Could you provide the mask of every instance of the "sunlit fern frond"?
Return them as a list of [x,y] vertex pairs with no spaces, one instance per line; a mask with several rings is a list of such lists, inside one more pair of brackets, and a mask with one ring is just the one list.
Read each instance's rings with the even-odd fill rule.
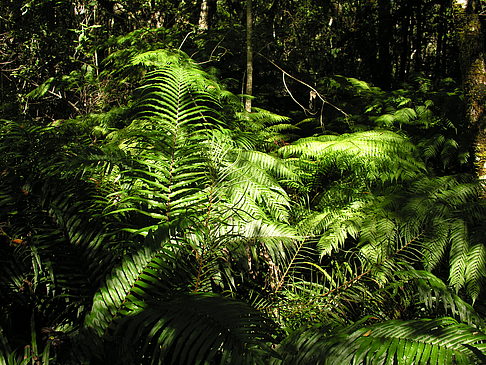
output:
[[[422,226],[424,230],[424,264],[429,270],[437,267],[442,260],[446,259],[445,255],[448,254],[449,266],[449,283],[457,290],[464,288],[474,301],[478,296],[478,284],[484,277],[484,257],[480,248],[483,244],[482,240],[471,231],[481,230],[484,224],[484,207],[478,198],[481,193],[481,185],[451,176],[445,176],[432,179],[425,177],[416,181],[411,188],[411,196],[408,201],[404,203],[403,210],[404,216],[413,224]],[[468,288],[466,282],[474,283]]]
[[[325,193],[320,195],[318,203],[301,223],[306,232],[320,237],[318,247],[323,255],[329,255],[344,248],[345,244],[359,246],[360,253],[371,263],[376,263],[396,250],[396,245],[400,242],[409,242],[420,235],[419,242],[405,259],[410,263],[423,263],[428,270],[433,270],[443,263],[449,261],[449,283],[458,290],[464,288],[474,301],[478,296],[479,283],[484,279],[484,264],[480,248],[483,243],[480,233],[484,224],[484,207],[479,198],[481,191],[480,185],[465,177],[448,176],[438,177],[417,176],[417,180],[402,185],[400,191],[395,184],[380,190],[373,186],[367,194],[351,191],[346,199],[333,199],[333,194],[347,189],[341,188],[337,189],[331,184]],[[469,254],[471,245],[475,247],[474,254]],[[467,269],[469,257],[473,263]],[[337,180],[336,185],[340,186],[341,180]],[[469,281],[473,285],[466,286]]]
[[484,363],[486,356],[485,334],[470,326],[460,323],[450,318],[442,318],[432,320],[390,321],[364,326],[357,329],[352,326],[348,329],[332,334],[323,333],[318,328],[296,333],[288,338],[280,350],[284,357],[283,364],[386,364],[422,363],[433,364],[479,364]]
[[135,107],[137,118],[130,125],[113,136],[110,143],[115,144],[135,157],[131,162],[131,166],[120,172],[120,189],[116,194],[120,196],[111,207],[112,214],[131,211],[146,214],[149,225],[140,232],[147,232],[155,224],[173,219],[195,209],[203,209],[208,197],[204,194],[204,189],[211,184],[207,174],[208,167],[204,147],[205,142],[209,139],[211,130],[217,129],[220,124],[217,118],[217,103],[210,94],[192,84],[193,70],[174,66],[167,66],[149,74],[144,85],[139,90],[138,100]]
[[228,188],[226,192],[226,197],[229,203],[234,205],[236,210],[245,211],[249,213],[248,219],[275,219],[281,222],[288,222],[290,211],[290,199],[280,183],[285,180],[298,181],[297,175],[278,158],[257,151],[235,150],[230,158],[233,160],[233,168],[229,175],[229,179]]
[[466,292],[469,294],[473,301],[473,303],[478,299],[481,293],[483,287],[486,280],[486,249],[485,244],[481,243],[473,245],[469,248],[469,252],[467,253],[466,264],[465,276],[466,280]]
[[268,222],[260,220],[255,220],[251,222],[242,222],[234,228],[243,241],[249,242],[250,246],[254,246],[256,244],[263,244],[273,261],[278,264],[284,264],[291,256],[299,238],[298,232],[292,227],[288,225],[280,223]]
[[[265,218],[288,221],[289,211],[289,199],[286,192],[280,185],[279,180],[298,180],[296,174],[278,158],[260,152],[237,148],[237,143],[228,138],[229,133],[222,128],[223,124],[218,118],[220,107],[211,94],[192,84],[193,77],[190,69],[174,65],[149,73],[146,83],[140,89],[135,108],[139,112],[132,124],[112,137],[111,144],[116,144],[130,153],[138,155],[132,167],[120,173],[129,190],[117,192],[121,197],[111,209],[113,214],[131,211],[147,215],[152,224],[146,226],[145,233],[158,221],[170,220],[189,212],[193,214],[207,208],[210,199],[213,207],[216,199],[226,201],[227,206],[248,219],[260,219]],[[212,154],[217,150],[216,156],[217,162]]]
[[392,181],[412,178],[425,169],[422,162],[415,155],[415,147],[405,138],[392,132],[383,130],[384,131],[371,131],[339,135],[324,135],[313,137],[303,138],[290,145],[282,147],[279,151],[284,157],[299,156],[304,159],[308,159],[319,162],[319,168],[324,170],[333,165],[340,171],[346,171],[351,170],[355,174],[370,181]]
[[261,148],[267,151],[272,151],[277,149],[281,146],[287,144],[289,140],[296,139],[300,128],[294,124],[290,123],[290,118],[276,114],[264,109],[253,107],[251,113],[243,112],[235,112],[235,118],[240,122],[237,126],[235,135],[240,138],[246,138],[249,143],[245,144],[253,149]]

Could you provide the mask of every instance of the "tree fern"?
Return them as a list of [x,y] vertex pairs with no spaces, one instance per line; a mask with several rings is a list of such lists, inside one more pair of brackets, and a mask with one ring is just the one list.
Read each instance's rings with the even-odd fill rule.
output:
[[[299,161],[304,161],[304,171],[312,171],[307,179],[314,182],[316,195],[312,202],[311,209],[300,224],[305,233],[318,236],[317,247],[322,255],[331,255],[343,248],[347,243],[357,245],[362,255],[372,262],[378,262],[396,249],[396,244],[402,240],[409,241],[420,234],[421,253],[416,250],[411,262],[422,260],[428,269],[434,269],[449,256],[450,277],[449,282],[458,289],[467,287],[465,282],[470,281],[466,275],[467,258],[472,237],[468,229],[480,230],[483,207],[477,200],[480,193],[480,186],[467,180],[467,178],[450,176],[431,178],[423,175],[423,171],[410,169],[411,174],[402,176],[398,185],[390,180],[380,180],[379,184],[374,173],[369,175],[367,171],[375,171],[378,165],[386,171],[390,166],[378,157],[374,165],[372,156],[361,163],[354,151],[348,144],[354,137],[350,136],[342,143],[334,137],[324,137],[332,142],[331,144],[314,141],[308,145],[304,142],[282,148],[282,153],[302,154]],[[476,255],[476,264],[469,269],[471,280],[477,283],[482,272],[480,255]],[[333,174],[332,170],[325,170],[329,163],[333,164],[344,171],[339,175]],[[477,291],[469,291],[473,301],[477,298]],[[395,155],[397,146],[390,150],[390,160]],[[322,183],[326,176],[336,181]],[[346,163],[358,163],[359,167],[349,167]],[[411,153],[406,159],[416,159]],[[352,176],[344,172],[352,169]],[[474,275],[471,270],[473,267],[477,270]],[[408,179],[415,175],[415,181]],[[473,244],[480,243],[474,238]],[[362,169],[363,173],[355,175]]]
[[[38,355],[47,363],[52,354],[62,363],[148,363],[199,364],[280,363],[470,363],[484,361],[483,320],[463,298],[478,302],[485,273],[484,212],[479,185],[462,176],[437,176],[431,162],[441,156],[453,156],[458,151],[454,138],[437,136],[415,146],[403,130],[437,125],[428,101],[417,107],[401,90],[391,95],[358,80],[348,79],[372,105],[363,115],[353,118],[369,125],[339,127],[360,133],[318,135],[297,140],[289,119],[260,109],[245,114],[238,99],[182,52],[139,47],[141,32],[110,41],[110,48],[129,47],[115,52],[105,60],[101,77],[114,76],[115,92],[134,89],[127,105],[101,113],[53,123],[5,121],[0,127],[0,291],[4,310],[0,318],[0,362],[34,361]],[[55,84],[52,78],[31,94],[39,96]],[[468,325],[449,319],[422,319],[450,315]],[[14,336],[16,324],[23,329],[18,338]],[[277,346],[284,331],[291,335]],[[376,124],[399,132],[375,129]]]
[[430,272],[423,270],[403,270],[396,273],[396,281],[389,284],[390,286],[394,286],[404,291],[413,290],[413,301],[412,305],[418,310],[424,311],[428,316],[432,315],[436,316],[441,313],[449,315],[464,323],[477,327],[483,330],[485,325],[484,321],[471,305],[462,299],[449,287],[439,278]]

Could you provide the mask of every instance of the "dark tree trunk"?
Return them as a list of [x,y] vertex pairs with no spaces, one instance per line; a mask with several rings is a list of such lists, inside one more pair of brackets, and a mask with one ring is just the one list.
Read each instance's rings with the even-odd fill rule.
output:
[[437,36],[437,43],[435,59],[435,77],[438,78],[442,77],[444,74],[443,59],[444,55],[445,43],[445,38],[447,33],[446,24],[446,9],[449,4],[450,6],[450,0],[440,0],[440,5],[438,17]]
[[252,106],[252,102],[251,98],[253,91],[253,58],[252,35],[253,22],[252,13],[252,0],[246,0],[246,52],[247,56],[246,63],[246,87],[245,94],[249,96],[245,100],[245,109],[247,112],[251,112]]
[[422,54],[424,34],[423,35],[424,29],[424,16],[423,11],[425,10],[420,1],[416,2],[415,15],[416,22],[414,42],[414,48],[413,52],[414,56],[414,66],[413,70],[416,72],[420,72],[422,70],[423,56]]
[[466,7],[465,1],[456,1],[456,12],[459,22],[460,45],[461,57],[461,66],[463,78],[463,84],[467,106],[466,111],[466,117],[474,135],[474,146],[475,168],[478,177],[486,182],[486,118],[485,114],[486,104],[486,75],[484,23],[482,25],[479,13],[480,1],[474,0],[469,0]]
[[390,0],[379,0],[378,3],[378,58],[377,69],[375,78],[379,86],[386,89],[391,87],[392,73],[392,60],[390,52],[390,47],[393,34],[393,25],[391,13],[391,5]]
[[399,15],[400,14],[401,19],[400,30],[399,58],[398,73],[398,77],[399,81],[404,81],[408,73],[409,68],[410,56],[410,39],[411,17],[411,5],[407,0],[401,3]]

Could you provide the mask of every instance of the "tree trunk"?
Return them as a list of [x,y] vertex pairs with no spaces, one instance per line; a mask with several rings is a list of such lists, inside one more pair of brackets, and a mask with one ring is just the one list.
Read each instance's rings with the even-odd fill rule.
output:
[[252,21],[252,0],[246,0],[246,49],[247,53],[246,68],[246,87],[245,94],[250,97],[245,98],[245,109],[247,112],[251,112],[252,106],[252,102],[251,98],[253,91],[253,60],[252,37]]
[[486,73],[484,37],[484,30],[481,24],[479,13],[480,2],[476,0],[462,1],[456,0],[456,12],[459,22],[460,45],[461,57],[461,65],[466,104],[466,117],[474,135],[474,147],[475,169],[478,177],[486,182],[486,118],[485,114],[486,94]]
[[202,0],[200,14],[198,24],[200,32],[201,31],[206,31],[210,29],[211,27],[212,19],[213,15],[215,12],[215,8],[217,5],[217,1],[215,0]]
[[408,73],[409,68],[410,46],[410,41],[411,13],[411,5],[407,2],[402,3],[400,11],[401,15],[400,36],[401,40],[400,45],[400,62],[398,71],[398,75],[399,81],[404,81]]
[[446,9],[450,4],[450,0],[440,0],[439,9],[437,31],[437,43],[435,59],[435,76],[437,79],[442,78],[444,74],[443,61],[445,45],[445,38],[447,33],[446,24]]
[[422,71],[423,61],[423,57],[422,52],[424,40],[424,14],[425,8],[420,1],[415,3],[416,8],[415,11],[416,17],[415,15],[416,21],[416,28],[414,40],[414,48],[413,52],[414,56],[414,66],[413,71],[418,72]]
[[391,15],[391,5],[390,0],[378,0],[378,65],[379,69],[377,73],[377,80],[380,87],[387,89],[391,87],[392,73],[392,60],[390,52],[390,46],[393,34],[393,25]]

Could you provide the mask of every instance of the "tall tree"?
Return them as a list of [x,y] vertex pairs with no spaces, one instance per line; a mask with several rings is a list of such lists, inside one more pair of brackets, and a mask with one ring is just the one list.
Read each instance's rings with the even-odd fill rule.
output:
[[252,33],[253,23],[252,4],[252,0],[246,0],[246,57],[246,92],[245,90],[247,96],[245,100],[245,109],[247,112],[251,112],[252,106],[252,102],[251,98],[253,91],[253,56]]
[[202,0],[201,4],[200,13],[198,24],[201,31],[204,31],[209,30],[212,24],[212,18],[216,10],[217,2],[216,0]]
[[379,74],[379,80],[380,86],[387,88],[390,87],[392,75],[392,61],[390,51],[390,46],[393,35],[393,25],[391,15],[391,5],[390,0],[378,0],[378,7],[379,22],[378,27],[378,63],[377,65],[380,71]]
[[486,179],[486,118],[485,113],[486,91],[486,74],[485,51],[484,43],[485,39],[484,28],[481,23],[480,14],[481,5],[479,0],[456,0],[455,5],[459,23],[461,62],[464,89],[466,97],[466,117],[474,134],[474,148],[476,173],[480,179]]

